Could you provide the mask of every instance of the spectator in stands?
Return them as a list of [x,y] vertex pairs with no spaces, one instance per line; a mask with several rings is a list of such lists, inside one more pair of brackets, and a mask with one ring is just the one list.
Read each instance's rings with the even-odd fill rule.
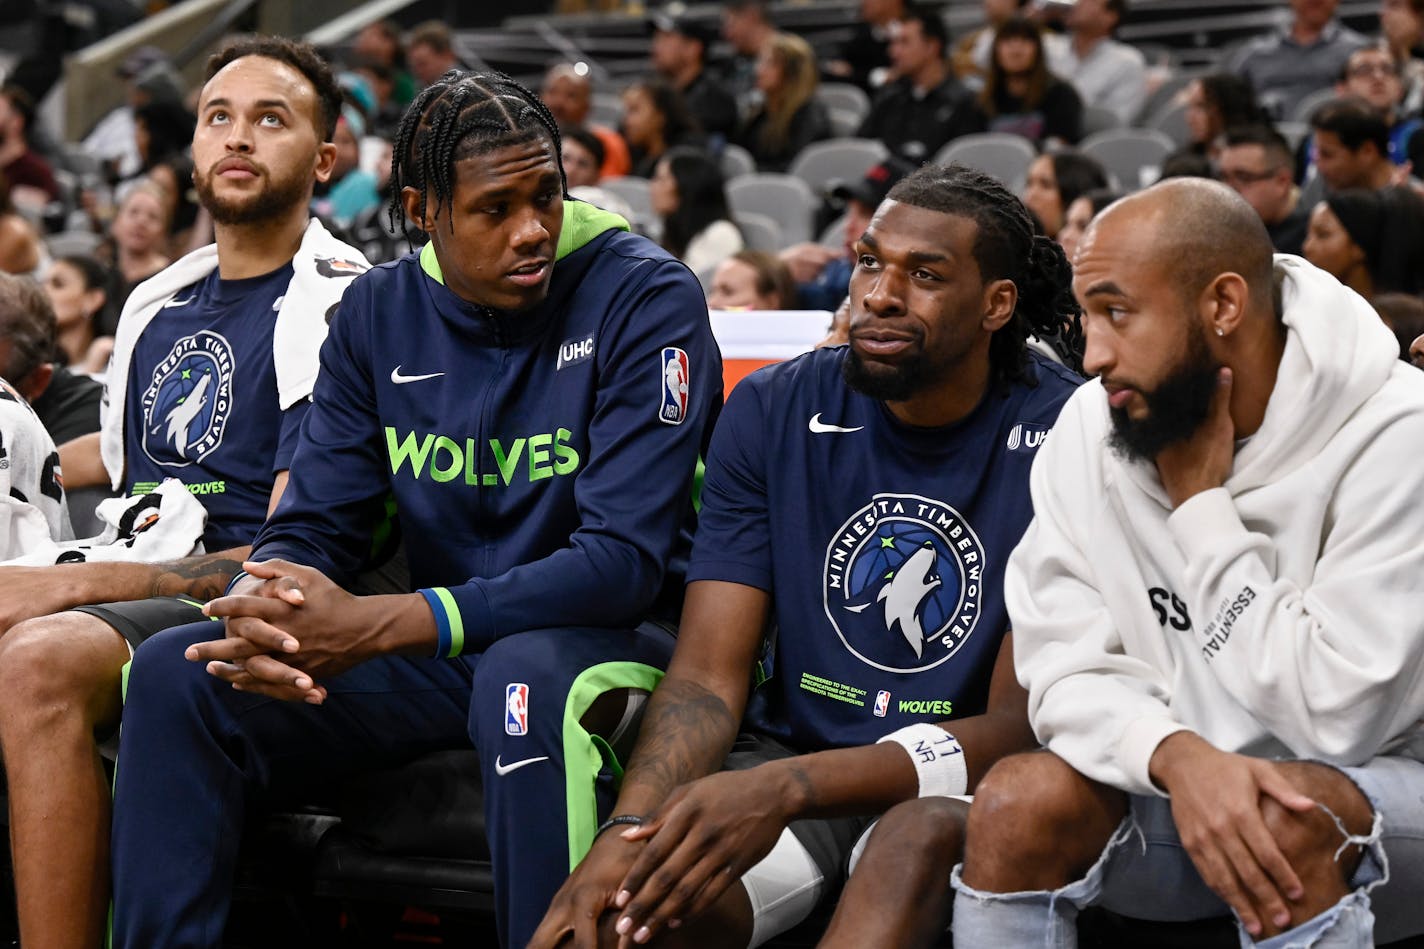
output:
[[0,272],[21,275],[40,275],[47,261],[47,255],[39,235],[29,220],[16,209],[11,199],[11,191],[4,173],[0,170]]
[[855,261],[854,245],[865,231],[874,212],[897,181],[914,169],[915,165],[893,157],[872,167],[860,181],[837,186],[830,196],[843,207],[842,245],[837,249],[818,243],[799,244],[782,251],[779,256],[788,267],[797,285],[797,309],[835,311],[844,300]]
[[756,93],[756,71],[758,57],[776,29],[770,18],[767,0],[730,0],[722,5],[721,33],[724,40],[731,46],[733,54],[727,67],[726,85],[738,101],[740,113],[744,116],[750,113]]
[[1418,295],[1402,293],[1381,293],[1371,298],[1371,303],[1387,326],[1391,329],[1400,345],[1401,359],[1411,363],[1411,344],[1424,333],[1424,301]]
[[65,365],[77,372],[95,374],[103,371],[108,361],[116,318],[110,315],[109,297],[113,278],[108,268],[96,259],[85,255],[71,255],[58,258],[52,262],[43,284],[55,316],[57,325],[57,342]]
[[592,106],[592,83],[587,71],[581,72],[571,63],[557,63],[546,72],[540,92],[540,97],[558,122],[562,134],[567,135],[571,130],[583,128],[599,138],[602,144],[601,152],[603,156],[599,177],[618,177],[629,173],[631,166],[628,145],[617,131],[604,125],[588,122]]
[[562,142],[562,160],[568,189],[597,185],[602,177],[601,171],[605,158],[603,141],[588,128],[575,126],[571,128],[561,128]]
[[784,172],[796,155],[809,144],[829,137],[831,131],[827,109],[814,95],[818,81],[814,55],[808,43],[800,37],[789,33],[776,33],[764,48],[758,61],[757,84],[762,96],[761,102],[734,140],[751,154],[761,172]]
[[1123,196],[1122,192],[1107,188],[1097,188],[1080,195],[1068,204],[1064,217],[1064,223],[1055,238],[1063,249],[1066,258],[1071,262],[1074,258],[1079,243],[1088,226],[1096,216],[1108,206]]
[[1313,210],[1303,252],[1307,259],[1368,299],[1382,293],[1406,293],[1418,295],[1424,290],[1424,199],[1409,187],[1393,186],[1380,189],[1353,188],[1331,193]]
[[775,254],[764,251],[744,249],[725,259],[715,270],[708,299],[709,309],[788,310],[795,306],[796,286],[787,267]]
[[1328,102],[1316,110],[1311,120],[1315,149],[1315,166],[1328,191],[1349,188],[1383,188],[1396,180],[1396,168],[1389,158],[1389,126],[1383,115],[1363,100],[1348,98]]
[[1062,150],[1039,156],[1030,166],[1026,178],[1023,196],[1023,202],[1041,224],[1046,235],[1055,239],[1064,225],[1066,210],[1076,199],[1090,191],[1108,187],[1109,182],[1106,170],[1093,158],[1073,150]]
[[663,14],[652,19],[651,63],[656,74],[673,85],[681,94],[691,112],[717,148],[730,139],[738,128],[740,116],[735,95],[708,69],[707,54],[716,37],[716,28],[710,23],[690,18]]
[[1402,108],[1405,114],[1416,114],[1424,107],[1424,0],[1381,0],[1380,11],[1381,37],[1400,70],[1405,89]]
[[856,135],[881,141],[895,154],[919,164],[931,160],[942,146],[960,135],[984,131],[986,121],[972,93],[951,74],[945,58],[949,37],[940,13],[914,9],[891,25],[890,57],[896,78],[881,88]]
[[455,48],[454,34],[447,24],[439,20],[430,20],[421,23],[411,29],[406,40],[406,61],[415,82],[421,89],[430,85],[451,69],[465,70],[469,68],[460,58]]
[[1222,138],[1223,144],[1218,155],[1218,177],[1244,198],[1262,219],[1275,250],[1280,253],[1300,255],[1312,209],[1301,200],[1301,194],[1292,177],[1293,161],[1289,146],[1283,137],[1269,125],[1252,125],[1228,129]]
[[[43,296],[17,283],[6,284],[0,277],[0,287],[8,287],[10,293],[0,288],[0,303],[9,302],[9,308],[0,304],[0,374],[27,400],[57,446],[99,430],[103,386],[99,381],[69,368],[62,348],[65,318],[57,314],[61,306],[72,305],[71,293],[56,293],[48,279]],[[92,258],[62,258],[50,269],[50,279],[72,261],[82,262],[83,279],[94,279],[104,271]]]
[[17,206],[38,209],[59,196],[59,188],[49,162],[32,148],[29,135],[35,116],[35,104],[28,93],[17,85],[0,86],[0,172],[4,173],[9,182],[12,200]]
[[120,204],[110,232],[114,268],[117,274],[117,303],[121,307],[135,286],[167,267],[171,261],[167,250],[168,212],[170,197],[160,185],[150,181],[137,184],[128,193]]
[[680,93],[666,81],[653,79],[632,84],[623,93],[624,112],[622,134],[630,149],[631,174],[640,177],[650,177],[657,162],[669,148],[681,145],[698,145],[703,141],[698,123],[688,109]]
[[1255,125],[1267,122],[1268,118],[1257,102],[1254,88],[1241,77],[1227,73],[1214,73],[1191,80],[1185,90],[1185,117],[1189,132],[1189,142],[1187,150],[1214,160],[1218,157],[1219,137],[1227,130],[1238,126]]
[[360,140],[366,133],[366,118],[359,108],[348,102],[343,104],[333,140],[336,147],[336,158],[330,178],[311,205],[314,214],[342,228],[347,228],[356,220],[368,216],[380,207],[382,200],[376,176],[360,167]]
[[680,147],[669,150],[658,162],[650,183],[650,199],[654,213],[660,217],[662,224],[661,244],[671,253],[680,259],[697,275],[709,274],[725,259],[743,248],[744,242],[741,232],[731,219],[722,173],[717,163],[702,150]]
[[1050,70],[1073,85],[1084,105],[1104,109],[1113,113],[1122,125],[1130,125],[1136,121],[1147,96],[1147,73],[1145,57],[1136,48],[1113,39],[1113,34],[1127,15],[1127,0],[1076,0],[1068,9],[1065,20],[1067,35],[1051,37],[1046,43],[1048,62]]
[[1290,0],[1293,17],[1288,25],[1248,41],[1236,53],[1226,70],[1244,77],[1254,86],[1263,107],[1277,119],[1291,118],[1296,105],[1310,93],[1330,87],[1340,74],[1351,52],[1369,42],[1362,35],[1342,25],[1334,16],[1340,0]]
[[1424,137],[1419,134],[1424,125],[1418,115],[1406,115],[1401,111],[1404,88],[1400,67],[1384,47],[1371,45],[1355,50],[1348,59],[1335,91],[1342,97],[1356,97],[1366,102],[1383,115],[1389,130],[1388,156],[1396,166],[1409,162],[1415,167],[1424,169]]
[[109,177],[119,180],[131,178],[139,172],[142,161],[135,141],[134,126],[134,111],[155,98],[179,103],[183,96],[181,80],[169,61],[166,53],[157,47],[145,45],[137,48],[124,59],[116,73],[125,84],[126,102],[105,115],[83,140],[84,152],[104,162]]
[[1041,32],[1036,25],[1022,18],[1014,18],[1001,26],[995,36],[988,78],[980,97],[980,105],[988,119],[988,130],[1016,133],[1041,146],[1077,143],[1081,135],[1083,105],[1080,97],[1071,85],[1050,73],[1046,60]]
[[828,76],[852,82],[869,92],[879,87],[888,77],[890,62],[888,49],[891,24],[904,16],[908,6],[905,0],[860,0],[857,20],[851,36],[841,48],[837,57],[824,66]]
[[378,63],[390,72],[391,80],[390,104],[398,111],[402,110],[411,102],[417,91],[415,80],[406,68],[406,56],[399,24],[389,19],[382,19],[368,24],[360,29],[353,40],[352,47],[353,61],[361,63]]
[[987,78],[993,41],[998,28],[1011,19],[1021,15],[1028,0],[983,0],[982,7],[985,25],[964,35],[954,45],[951,57],[951,64],[954,74],[968,87],[977,92],[982,89]]

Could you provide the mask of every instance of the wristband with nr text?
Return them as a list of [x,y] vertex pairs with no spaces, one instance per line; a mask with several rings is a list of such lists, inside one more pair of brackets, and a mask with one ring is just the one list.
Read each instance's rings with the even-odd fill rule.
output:
[[909,756],[917,772],[919,786],[918,797],[951,796],[963,795],[967,791],[968,781],[967,768],[962,748],[951,733],[931,723],[917,723],[902,728],[879,739],[877,743],[893,742],[902,746]]

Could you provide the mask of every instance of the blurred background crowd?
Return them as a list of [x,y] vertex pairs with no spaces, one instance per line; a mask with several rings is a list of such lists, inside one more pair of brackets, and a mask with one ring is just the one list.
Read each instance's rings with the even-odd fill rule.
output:
[[41,2],[6,0],[0,22],[0,268],[40,279],[53,306],[53,327],[16,326],[0,313],[0,373],[33,402],[58,443],[97,426],[98,386],[122,303],[135,285],[211,239],[211,225],[194,196],[188,151],[198,76],[206,52],[232,30],[276,29],[317,42],[337,67],[346,98],[336,136],[338,165],[311,210],[378,263],[411,249],[385,206],[392,134],[405,105],[448,68],[504,69],[540,93],[561,125],[570,193],[616,212],[685,261],[701,280],[714,309],[836,311],[846,294],[856,238],[893,183],[922,162],[955,160],[992,172],[1020,194],[1045,231],[1070,252],[1091,218],[1118,196],[1172,175],[1218,177],[1258,211],[1279,251],[1304,255],[1370,300],[1401,340],[1401,357],[1424,327],[1424,199],[1415,169],[1424,166],[1424,0],[1292,0],[1282,3],[1091,0],[991,0],[913,5],[904,0],[769,3],[759,0],[653,7],[566,1],[549,10],[491,11],[488,4],[314,2],[305,24],[291,5],[239,0]]

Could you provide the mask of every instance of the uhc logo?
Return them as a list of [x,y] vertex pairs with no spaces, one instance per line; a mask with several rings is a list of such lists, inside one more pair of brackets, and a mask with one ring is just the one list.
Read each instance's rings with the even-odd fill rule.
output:
[[559,347],[556,371],[566,367],[587,361],[594,355],[594,338],[592,333],[585,338],[565,341]]
[[1041,446],[1046,439],[1049,429],[1030,423],[1020,423],[1015,425],[1008,435],[1006,446],[1007,450],[1011,452],[1019,450],[1031,451]]

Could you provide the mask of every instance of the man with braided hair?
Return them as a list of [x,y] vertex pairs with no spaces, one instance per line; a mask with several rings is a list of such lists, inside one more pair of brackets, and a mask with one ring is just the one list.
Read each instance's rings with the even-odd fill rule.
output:
[[[678,644],[668,674],[653,694],[613,815],[554,903],[530,946],[638,944],[756,946],[836,900],[854,847],[874,815],[913,797],[934,798],[947,819],[919,835],[894,834],[900,860],[957,842],[966,807],[948,798],[966,794],[996,759],[1032,745],[1023,694],[1014,679],[1002,583],[1007,557],[1030,521],[1029,466],[1079,378],[1024,346],[1028,333],[1059,340],[1077,335],[1068,264],[1054,242],[1036,236],[1026,208],[993,178],[958,166],[926,166],[895,185],[855,244],[849,342],[759,371],[738,386],[721,418],[711,449]],[[901,913],[867,933],[873,900],[838,916],[830,937],[838,946],[901,945],[939,920],[897,900]],[[925,884],[894,872],[898,893],[919,892]]]
[[[226,619],[226,637],[212,642],[208,623],[170,629],[138,649],[130,676],[114,808],[115,944],[129,947],[216,946],[227,909],[244,802],[268,790],[331,780],[473,742],[480,755],[502,943],[523,947],[564,876],[587,848],[596,827],[595,782],[609,733],[596,723],[600,696],[613,695],[616,725],[633,690],[650,691],[669,657],[692,524],[692,485],[697,459],[721,400],[720,365],[699,286],[687,268],[608,213],[565,197],[558,128],[533,93],[504,76],[448,73],[417,97],[401,122],[393,166],[396,207],[431,237],[424,249],[355,278],[332,322],[312,405],[282,502],[256,539],[246,571],[207,612]],[[344,590],[373,541],[390,530],[389,501],[409,552],[411,594],[357,597]]]

